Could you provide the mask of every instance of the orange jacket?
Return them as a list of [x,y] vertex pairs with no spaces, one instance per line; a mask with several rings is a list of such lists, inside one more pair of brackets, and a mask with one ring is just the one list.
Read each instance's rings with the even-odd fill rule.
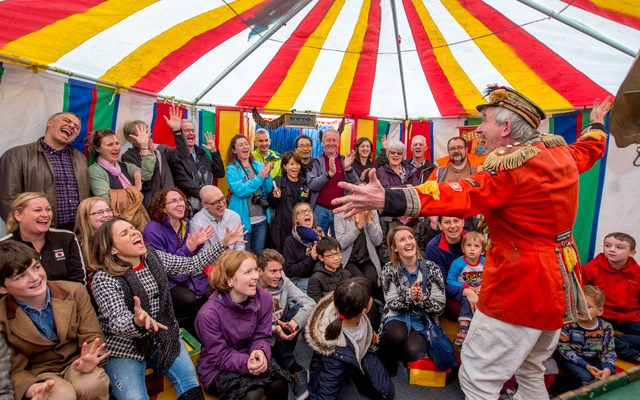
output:
[[577,212],[578,200],[578,174],[592,167],[604,154],[606,143],[601,131],[592,131],[593,137],[585,137],[573,144],[548,147],[542,142],[510,149],[497,149],[495,153],[509,155],[525,148],[536,147],[540,151],[526,160],[518,167],[502,167],[497,170],[489,168],[457,183],[439,183],[439,200],[434,199],[423,186],[403,192],[407,206],[406,214],[435,215],[448,215],[464,218],[483,213],[487,222],[492,246],[487,250],[479,308],[482,312],[499,320],[519,325],[548,330],[561,328],[566,307],[566,300],[560,263],[561,242],[572,241],[571,232]]

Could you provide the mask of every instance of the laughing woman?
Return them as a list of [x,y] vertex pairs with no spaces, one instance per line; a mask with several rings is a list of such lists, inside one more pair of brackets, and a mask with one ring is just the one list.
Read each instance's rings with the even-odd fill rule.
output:
[[225,236],[222,241],[193,257],[180,257],[146,247],[141,233],[129,221],[116,217],[100,226],[92,241],[92,256],[98,270],[94,277],[92,289],[98,308],[98,316],[111,357],[105,369],[112,383],[112,393],[118,399],[136,400],[149,398],[145,385],[145,369],[150,366],[166,376],[173,382],[179,400],[203,398],[192,362],[184,345],[179,338],[178,326],[171,302],[167,274],[199,274],[205,266],[213,262],[230,246],[241,240],[244,233],[242,227],[238,227]]

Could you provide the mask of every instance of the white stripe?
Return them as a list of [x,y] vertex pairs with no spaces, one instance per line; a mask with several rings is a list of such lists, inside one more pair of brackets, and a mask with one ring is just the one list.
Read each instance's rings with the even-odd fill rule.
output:
[[433,91],[429,85],[417,51],[410,26],[404,9],[401,2],[396,2],[396,5],[399,34],[401,38],[401,46],[406,95],[407,99],[408,113],[410,118],[429,117],[440,116],[441,114],[437,104],[433,96]]
[[221,0],[193,0],[189,1],[179,0],[166,0],[157,2],[129,16],[120,22],[99,33],[93,37],[63,56],[54,63],[55,66],[73,71],[79,71],[89,76],[98,77],[103,75],[112,67],[147,42],[174,26],[208,11],[220,7],[227,7]]
[[[633,58],[556,20],[547,20],[523,26],[522,28],[599,85],[611,93],[616,93],[632,62]],[[538,19],[547,17],[543,14],[528,7],[522,7],[514,8],[510,0],[486,0],[487,3],[518,25]]]
[[[223,105],[235,105],[245,94],[267,66],[271,62],[284,43],[318,2],[314,1],[309,4],[289,21],[240,64],[206,95],[199,102],[204,103],[211,103]],[[250,45],[250,43],[238,43],[238,37],[242,41],[248,37],[248,31],[244,31],[211,51],[194,63],[181,74],[162,91],[171,94],[174,86],[185,93],[193,93],[182,98],[193,99],[234,60],[238,58]]]
[[487,58],[483,52],[460,24],[443,5],[441,1],[435,0],[422,0],[425,5],[435,24],[442,35],[446,43],[450,44],[449,49],[457,62],[466,74],[478,91],[482,93],[486,88],[488,84],[498,83],[499,84],[513,87],[513,85],[496,69],[491,61]]
[[344,52],[347,48],[354,32],[362,6],[362,0],[346,0],[327,37],[318,56],[301,92],[295,102],[293,108],[301,110],[320,110],[327,94],[338,73],[345,54]]

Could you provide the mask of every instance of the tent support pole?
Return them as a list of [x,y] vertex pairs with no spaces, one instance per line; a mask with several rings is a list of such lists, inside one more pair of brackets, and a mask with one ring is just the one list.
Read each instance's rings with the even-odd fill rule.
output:
[[231,64],[192,101],[196,104],[219,83],[241,63],[257,49],[283,26],[300,11],[309,4],[312,0],[302,0],[281,19],[274,25],[252,45],[246,50]]
[[402,57],[401,52],[401,37],[399,33],[395,0],[390,0],[393,20],[394,30],[396,37],[396,45],[398,60],[399,71],[400,75],[403,104],[405,113],[405,120],[409,119],[408,118],[408,109],[407,102],[403,69]]
[[546,15],[575,29],[624,53],[632,57],[636,56],[637,52],[609,38],[595,30],[571,18],[565,16],[532,0],[517,0],[520,2]]

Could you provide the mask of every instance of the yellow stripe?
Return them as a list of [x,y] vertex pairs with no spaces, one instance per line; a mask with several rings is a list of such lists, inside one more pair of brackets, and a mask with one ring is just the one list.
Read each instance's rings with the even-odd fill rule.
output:
[[340,154],[344,156],[348,155],[351,150],[351,144],[352,132],[353,124],[345,122],[343,131],[340,135]]
[[613,11],[631,16],[640,17],[640,8],[637,0],[618,0],[614,1],[608,0],[590,0],[593,4],[604,9],[612,10]]
[[23,36],[5,45],[0,52],[43,64],[50,64],[99,33],[107,29],[140,10],[155,2],[157,0],[111,0],[100,4],[82,13],[75,14],[49,25],[39,30]]
[[459,64],[450,50],[446,41],[429,14],[424,4],[421,0],[412,0],[427,35],[433,48],[434,55],[453,89],[456,96],[461,102],[463,107],[467,113],[476,113],[475,107],[486,102],[481,94]]
[[336,0],[332,5],[323,19],[316,29],[309,37],[290,68],[284,80],[265,108],[282,109],[291,109],[295,101],[299,95],[313,67],[321,49],[327,37],[346,0]]
[[364,39],[368,25],[367,23],[371,4],[371,0],[365,0],[362,5],[360,14],[357,21],[355,29],[343,59],[337,75],[326,96],[321,108],[321,112],[342,114],[344,112],[350,91],[364,44]]
[[476,44],[499,72],[504,76],[515,89],[523,93],[543,109],[569,108],[573,106],[543,80],[524,62],[518,56],[508,45],[503,42],[469,12],[455,0],[443,0],[443,4],[457,21],[466,31],[474,40]]
[[191,39],[201,34],[217,27],[231,19],[244,12],[265,0],[239,0],[230,4],[233,8],[225,5],[209,11],[182,22],[168,29],[139,47],[107,71],[101,78],[106,81],[117,82],[126,86],[134,85],[137,81],[143,77],[165,57],[183,46]]

